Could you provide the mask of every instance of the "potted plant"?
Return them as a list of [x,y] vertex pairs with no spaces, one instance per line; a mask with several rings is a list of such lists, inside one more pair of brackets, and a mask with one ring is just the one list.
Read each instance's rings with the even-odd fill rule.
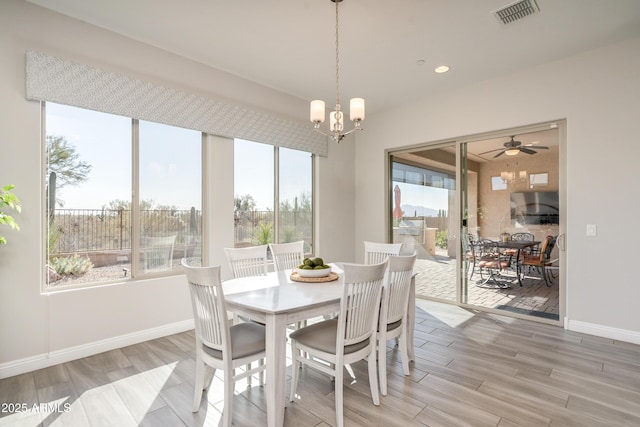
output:
[[[5,185],[0,191],[0,224],[5,224],[16,230],[20,230],[18,225],[12,216],[6,213],[7,208],[20,212],[21,208],[20,202],[17,196],[12,191],[15,186],[13,185]],[[6,238],[0,235],[0,244],[6,244]]]

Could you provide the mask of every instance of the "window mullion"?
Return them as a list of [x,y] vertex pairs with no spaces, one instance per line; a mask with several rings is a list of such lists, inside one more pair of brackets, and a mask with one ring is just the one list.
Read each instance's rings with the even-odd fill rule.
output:
[[131,212],[131,266],[132,276],[138,275],[141,270],[139,265],[140,257],[137,255],[140,254],[140,221],[139,180],[139,120],[132,119],[132,167],[131,174],[132,172]]
[[280,214],[279,189],[279,181],[280,175],[279,171],[280,167],[279,160],[279,147],[275,146],[274,149],[274,227],[274,231],[273,239],[274,243],[279,243]]

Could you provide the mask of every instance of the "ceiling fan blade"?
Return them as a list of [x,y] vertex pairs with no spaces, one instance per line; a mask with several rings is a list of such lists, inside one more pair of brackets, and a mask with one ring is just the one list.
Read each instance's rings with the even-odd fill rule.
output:
[[505,152],[503,149],[502,151],[494,156],[494,158],[496,158],[504,154]]
[[504,151],[504,148],[500,148],[498,149],[491,150],[481,153],[477,154],[481,156],[483,155],[491,153],[498,151]]
[[536,151],[532,150],[528,148],[522,147],[520,147],[519,150],[524,153],[529,154],[536,154]]
[[535,145],[537,146],[532,146],[529,148],[538,149],[549,149],[549,147],[543,146],[539,146]]

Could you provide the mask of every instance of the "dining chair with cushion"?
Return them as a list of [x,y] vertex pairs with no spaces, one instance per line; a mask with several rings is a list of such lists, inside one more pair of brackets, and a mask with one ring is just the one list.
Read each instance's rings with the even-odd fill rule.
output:
[[520,269],[528,268],[529,270],[536,269],[544,280],[547,287],[551,287],[552,282],[548,268],[557,260],[551,260],[551,254],[556,243],[557,237],[547,235],[540,244],[540,248],[529,255],[525,255],[518,265]]
[[[227,427],[231,426],[232,408],[235,382],[240,379],[249,378],[256,373],[260,373],[260,384],[263,384],[263,372],[265,368],[265,326],[254,323],[242,323],[231,326],[228,320],[225,300],[220,278],[220,267],[190,267],[184,258],[181,263],[186,275],[190,292],[195,326],[196,344],[196,364],[194,397],[192,411],[197,412],[200,407],[203,391],[208,388],[217,369],[224,370],[224,393],[223,426]],[[249,366],[254,360],[259,362],[257,368],[244,370],[236,375],[235,369],[243,365]]]
[[376,264],[384,261],[391,255],[399,255],[402,247],[402,243],[393,244],[364,241],[364,247],[365,251],[364,264]]
[[275,271],[281,271],[296,268],[303,263],[305,257],[304,250],[304,241],[295,241],[297,242],[281,243],[277,244],[273,243],[269,245],[273,258]]
[[[482,239],[477,243],[481,253],[480,258],[477,262],[481,279],[477,286],[482,287],[505,288],[509,288],[508,284],[497,280],[501,272],[511,266],[511,257],[502,252],[498,246],[498,242],[486,239]],[[485,280],[483,272],[489,275]]]
[[463,252],[465,255],[466,259],[471,265],[471,272],[469,278],[471,280],[475,272],[476,264],[477,260],[480,259],[481,254],[480,251],[480,247],[478,244],[478,238],[471,234],[465,233],[462,240],[463,248]]
[[409,375],[409,362],[407,334],[407,323],[409,294],[411,289],[411,284],[416,257],[415,253],[409,256],[390,256],[388,263],[388,278],[383,287],[377,337],[378,343],[378,368],[380,388],[382,396],[387,396],[386,352],[386,344],[388,339],[398,339],[398,343],[404,375]]
[[259,246],[255,246],[243,248],[224,248],[225,253],[234,278],[238,278],[263,275],[267,275],[267,251],[268,245],[261,245]]
[[376,367],[376,334],[378,323],[381,295],[386,275],[387,261],[370,265],[354,264],[343,264],[344,285],[338,317],[320,322],[297,330],[290,334],[293,361],[290,400],[294,400],[296,392],[301,364],[305,364],[335,378],[335,402],[337,427],[343,427],[343,388],[344,366],[364,359],[368,360],[368,372],[371,394],[374,405],[380,404]]

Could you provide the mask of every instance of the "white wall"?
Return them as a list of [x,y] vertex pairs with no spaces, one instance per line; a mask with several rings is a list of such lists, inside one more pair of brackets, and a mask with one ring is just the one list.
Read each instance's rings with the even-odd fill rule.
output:
[[[160,84],[174,89],[210,97],[303,122],[308,122],[307,102],[109,32],[20,0],[1,0],[0,16],[0,185],[16,184],[15,191],[22,201],[23,212],[15,216],[21,227],[18,233],[3,227],[1,231],[10,244],[0,247],[0,378],[106,349],[189,328],[191,312],[187,286],[183,276],[58,293],[46,296],[41,294],[43,257],[42,240],[42,201],[40,103],[25,101],[25,51],[31,50]],[[326,260],[349,261],[353,255],[353,146],[332,147],[329,158],[318,159],[316,167],[316,195],[322,202],[319,206],[321,218],[339,210],[343,213],[339,221],[331,222],[331,232],[340,237],[323,242],[325,222],[317,229],[316,242]],[[222,248],[233,244],[233,163],[233,145],[227,138],[208,138],[207,160],[210,166],[206,184],[209,199],[206,235],[211,243],[208,259],[213,263],[223,265],[223,278],[228,271]],[[341,187],[341,192],[329,191],[338,181]]]
[[[384,200],[387,196],[383,173],[385,148],[410,145],[561,119],[567,119],[566,171],[567,303],[566,321],[569,328],[640,343],[640,317],[638,310],[640,287],[636,266],[638,233],[636,224],[640,203],[637,171],[640,154],[638,123],[640,116],[640,39],[636,38],[507,76],[487,81],[453,92],[427,97],[420,102],[367,117],[367,132],[358,133],[356,148],[356,241],[384,239]],[[598,236],[585,237],[586,224],[598,224]],[[361,249],[356,245],[356,258]]]

